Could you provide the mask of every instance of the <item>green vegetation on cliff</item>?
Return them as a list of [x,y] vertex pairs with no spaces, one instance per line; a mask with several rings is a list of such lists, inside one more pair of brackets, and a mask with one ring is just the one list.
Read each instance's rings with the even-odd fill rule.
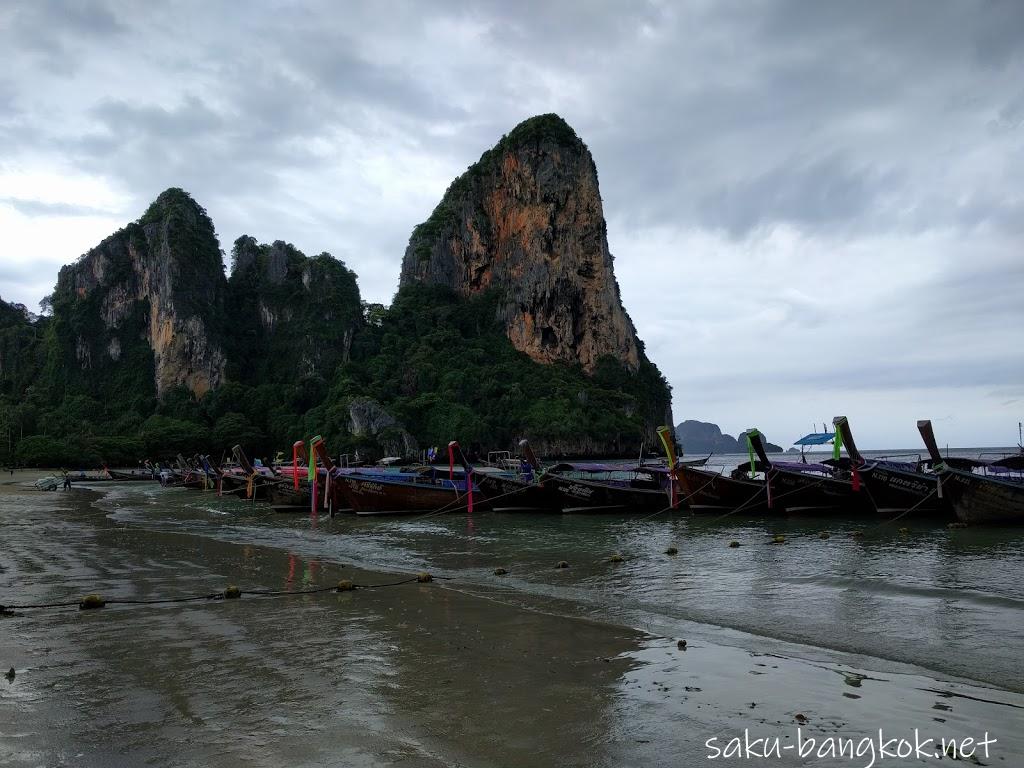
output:
[[[21,308],[0,303],[0,457],[4,462],[73,467],[121,464],[204,452],[218,458],[238,442],[253,456],[267,457],[319,432],[333,453],[359,451],[369,456],[457,439],[475,452],[511,448],[524,436],[544,455],[633,454],[669,411],[669,387],[638,344],[622,357],[586,357],[589,374],[576,362],[541,364],[514,347],[507,330],[508,286],[493,288],[466,298],[450,287],[404,282],[390,307],[362,303],[355,274],[327,252],[310,258],[289,243],[261,244],[247,235],[235,240],[229,278],[225,278],[222,251],[207,212],[180,188],[163,192],[140,217],[61,270],[50,304],[52,317],[32,318]],[[412,233],[413,253],[429,256],[438,239],[462,220],[476,221],[480,233],[490,226],[479,205],[511,149],[524,164],[556,147],[571,167],[589,152],[570,126],[556,115],[542,115],[519,124],[453,183],[429,219]],[[562,178],[558,195],[572,195],[577,185]],[[607,304],[622,313],[617,291]]]
[[355,274],[326,252],[310,259],[290,244],[278,241],[270,245],[260,245],[253,237],[241,236],[234,243],[227,301],[230,332],[226,344],[229,379],[247,384],[292,382],[306,377],[327,380],[347,357],[353,336],[363,322],[361,302]]
[[415,285],[402,288],[379,326],[370,326],[360,338],[351,363],[342,366],[332,395],[338,399],[366,392],[384,404],[424,444],[443,445],[454,438],[478,451],[513,447],[517,438],[528,437],[538,450],[548,454],[585,453],[633,453],[639,449],[645,425],[662,418],[668,407],[668,385],[656,368],[644,359],[637,374],[630,373],[619,361],[604,358],[590,377],[578,366],[537,363],[511,345],[496,314],[497,296],[493,293],[463,300],[446,288]]

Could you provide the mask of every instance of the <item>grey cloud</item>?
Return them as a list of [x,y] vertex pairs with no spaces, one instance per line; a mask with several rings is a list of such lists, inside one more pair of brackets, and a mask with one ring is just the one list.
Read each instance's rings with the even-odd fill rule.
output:
[[72,74],[76,69],[76,56],[71,52],[84,44],[106,43],[122,34],[126,31],[114,12],[101,0],[86,3],[66,2],[59,0],[34,0],[30,2],[20,2],[11,6],[8,20],[11,37],[16,40],[20,48],[32,52],[40,64],[46,69],[64,76]]
[[721,227],[735,236],[745,236],[756,227],[778,223],[792,223],[798,226],[841,228],[872,210],[899,183],[895,172],[851,167],[847,161],[833,156],[809,161],[794,159],[767,172],[727,187],[712,191],[697,204],[701,220],[712,227]]
[[[666,275],[650,307],[672,303],[672,322],[687,321],[712,340],[698,360],[682,359],[675,332],[645,303],[627,307],[664,371],[670,369],[681,401],[713,387],[740,402],[750,394],[734,362],[759,371],[766,395],[816,386],[924,386],[930,356],[936,378],[961,387],[1021,376],[1005,353],[1024,289],[1020,271],[1008,268],[1024,233],[1021,64],[1024,60],[1024,6],[1017,2],[902,0],[897,3],[816,3],[800,0],[693,2],[557,2],[334,3],[311,0],[300,5],[208,3],[21,3],[0,8],[0,44],[8,53],[0,86],[0,138],[8,161],[90,175],[123,196],[131,219],[166,186],[183,186],[209,210],[226,244],[245,231],[264,241],[286,239],[307,252],[331,251],[358,272],[364,296],[387,299],[397,282],[400,257],[412,227],[427,216],[448,182],[521,120],[537,112],[557,111],[569,121],[595,154],[620,284],[647,265],[630,260],[653,230],[702,233],[713,246],[750,259],[733,286],[709,279],[720,266],[700,251],[651,256]],[[857,254],[876,247],[883,254],[863,267],[878,274],[838,317],[828,299],[775,289],[758,296],[770,232],[788,232],[825,261],[832,246]],[[737,352],[716,325],[734,320],[730,303],[711,293],[734,289],[750,299],[736,310],[763,318],[765,345]],[[71,203],[46,209],[15,190],[3,192],[23,214],[74,214]],[[954,351],[936,345],[938,327],[977,357],[959,373]],[[895,339],[919,353],[920,372],[877,348]],[[808,357],[825,372],[810,382],[790,374]],[[839,350],[874,344],[864,364],[849,365]],[[908,243],[922,261],[920,276],[900,273]],[[800,258],[769,266],[799,281]]]
[[187,140],[207,135],[223,126],[223,118],[195,96],[187,96],[179,106],[170,109],[146,104],[131,104],[123,100],[104,100],[91,111],[119,141],[129,141],[135,136],[141,134],[147,137],[170,141]]
[[11,197],[0,198],[0,203],[6,203],[22,214],[29,217],[44,216],[54,216],[69,217],[97,215],[107,213],[97,208],[63,203],[55,203]]

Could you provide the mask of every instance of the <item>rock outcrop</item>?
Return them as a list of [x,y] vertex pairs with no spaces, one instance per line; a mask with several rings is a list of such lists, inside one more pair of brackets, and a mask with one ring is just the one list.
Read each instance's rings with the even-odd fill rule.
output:
[[28,313],[24,305],[7,303],[0,298],[0,395],[9,395],[19,399],[24,389],[35,380],[38,365],[37,347],[41,334],[38,319]]
[[228,322],[231,332],[228,337],[229,374],[232,380],[255,384],[293,380],[305,377],[331,378],[338,364],[348,360],[354,335],[363,322],[361,301],[355,274],[327,252],[310,259],[292,245],[281,241],[260,245],[253,237],[243,236],[235,241],[232,253],[232,269],[228,284]]
[[[676,427],[676,438],[688,456],[692,458],[696,454],[707,453],[728,454],[747,453],[746,436],[746,431],[740,433],[737,438],[722,433],[718,425],[694,420],[685,420]],[[782,452],[782,448],[765,440],[765,445],[767,452],[772,453]]]
[[402,425],[375,400],[364,397],[355,397],[349,403],[350,433],[357,438],[372,438],[381,448],[385,455],[403,457],[415,456],[418,449],[418,442]]
[[632,322],[623,309],[609,251],[596,169],[591,153],[575,133],[558,115],[542,115],[522,122],[452,184],[428,220],[415,228],[403,259],[400,286],[418,283],[446,286],[464,297],[495,289],[502,297],[498,311],[514,346],[537,361],[577,363],[591,373],[602,356],[610,356],[635,372],[642,354]]
[[204,211],[185,191],[173,188],[162,193],[139,221],[114,234],[60,272],[52,300],[58,343],[66,354],[64,363],[73,377],[99,395],[107,388],[109,371],[130,369],[138,384],[140,366],[152,378],[152,390],[158,398],[175,388],[183,386],[199,397],[222,382],[226,360],[222,348],[225,283],[219,246],[212,222]]

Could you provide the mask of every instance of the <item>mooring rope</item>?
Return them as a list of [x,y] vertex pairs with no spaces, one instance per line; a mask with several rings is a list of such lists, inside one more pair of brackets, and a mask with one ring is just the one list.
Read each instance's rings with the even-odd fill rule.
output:
[[90,594],[79,600],[29,604],[0,604],[0,615],[14,615],[14,611],[45,609],[77,608],[81,610],[104,607],[108,605],[156,605],[236,599],[244,595],[270,598],[320,594],[328,592],[340,592],[391,587],[415,583],[429,583],[435,580],[450,580],[450,577],[435,576],[425,572],[414,576],[396,581],[372,584],[361,584],[346,580],[339,581],[337,585],[295,590],[263,590],[257,589],[245,590],[229,585],[224,591],[204,594],[169,598],[134,599],[124,598],[105,599],[96,594]]
[[889,525],[901,519],[916,510],[938,492],[938,489],[933,489],[932,491],[911,507],[906,510],[895,517],[880,522],[868,528],[869,533],[884,526]]

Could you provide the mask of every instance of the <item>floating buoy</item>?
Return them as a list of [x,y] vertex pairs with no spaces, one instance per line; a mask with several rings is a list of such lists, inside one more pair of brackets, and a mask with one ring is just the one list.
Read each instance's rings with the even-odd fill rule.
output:
[[864,535],[863,531],[859,530],[854,530],[851,535],[854,537],[863,537]]
[[85,610],[98,609],[105,606],[105,600],[100,595],[94,594],[88,594],[82,600],[79,606],[80,610]]
[[563,560],[564,561],[560,561],[555,565],[556,569],[562,569],[570,567],[568,562]]
[[341,592],[354,591],[355,587],[354,583],[350,580],[340,580],[337,584],[336,588],[336,592]]
[[777,534],[773,536],[771,543],[776,544],[783,544],[786,540],[784,536],[780,534]]
[[224,591],[223,595],[225,599],[237,599],[241,597],[241,591],[239,587],[233,585],[229,585]]
[[794,717],[795,720],[800,723],[806,723],[809,719],[801,713],[797,713]]
[[731,548],[737,548],[741,546],[740,542],[735,540],[729,542],[728,546]]
[[966,523],[960,522],[950,522],[947,527],[950,529],[962,529],[967,527]]
[[426,572],[423,572],[418,575],[416,579],[418,583],[428,583],[432,582],[433,578],[431,574]]
[[669,546],[665,551],[665,555],[673,556],[678,554],[678,549],[674,546]]
[[624,558],[620,554],[616,553],[611,556],[608,560],[609,563],[620,563],[624,562]]
[[15,669],[12,666],[5,675],[6,679],[12,684],[15,678],[16,674]]
[[494,575],[500,576],[507,575],[508,571],[506,569],[499,567],[494,570]]
[[899,533],[902,535],[908,535],[910,532],[909,528],[905,527],[903,527],[899,529]]
[[827,531],[823,531],[819,533],[819,538],[822,539],[829,539],[831,534]]
[[687,641],[682,639],[677,642],[677,648],[680,650],[686,650],[687,648]]

